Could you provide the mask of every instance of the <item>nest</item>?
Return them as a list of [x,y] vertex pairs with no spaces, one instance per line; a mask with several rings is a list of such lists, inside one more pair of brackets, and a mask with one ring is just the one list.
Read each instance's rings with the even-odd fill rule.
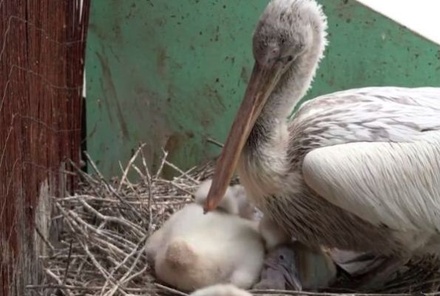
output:
[[[153,271],[147,263],[145,252],[146,241],[150,234],[159,228],[170,215],[194,199],[192,194],[201,181],[211,177],[213,173],[213,161],[185,172],[167,161],[167,155],[165,151],[160,167],[154,175],[149,172],[141,146],[128,163],[120,178],[114,178],[109,181],[103,178],[91,159],[88,159],[95,171],[95,175],[88,175],[78,169],[77,173],[82,177],[81,190],[72,196],[61,198],[53,198],[53,203],[63,226],[57,246],[52,248],[50,256],[42,258],[45,274],[45,281],[40,285],[27,287],[40,295],[106,295],[188,295],[156,281]],[[414,263],[383,288],[375,293],[412,293],[420,291],[432,291],[432,285],[438,285],[436,265],[430,258]],[[253,291],[254,294],[339,295],[346,293],[352,294],[357,291],[340,290],[336,287],[324,293],[314,293],[287,291]],[[161,178],[161,173],[165,165],[172,168],[180,174],[171,181]],[[139,175],[135,184],[128,179],[131,174]],[[341,284],[348,279],[341,279]],[[237,178],[232,183],[238,183]]]

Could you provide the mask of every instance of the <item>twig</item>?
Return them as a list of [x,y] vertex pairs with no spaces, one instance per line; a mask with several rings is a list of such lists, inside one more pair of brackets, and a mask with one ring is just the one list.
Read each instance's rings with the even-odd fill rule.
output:
[[[62,285],[62,282],[60,278],[51,271],[49,269],[45,269],[46,274],[47,274],[53,279],[57,282],[58,285]],[[72,295],[70,291],[65,291],[69,294],[67,295]]]
[[66,281],[68,274],[69,266],[71,261],[72,249],[72,241],[71,239],[70,243],[68,256],[66,262],[66,266],[64,276],[64,278],[62,282],[63,286],[66,282]]
[[[147,240],[147,236],[145,236],[138,245],[131,253],[126,256],[122,262],[117,265],[111,273],[110,275],[112,278],[114,274],[118,271],[120,267],[126,264],[129,259],[137,253],[138,253],[138,255],[135,259],[132,265],[128,270],[122,277],[120,281],[120,282],[124,282],[125,279],[133,272],[134,268],[137,264],[141,255],[145,249],[145,241]],[[108,283],[108,281],[106,281],[102,290],[103,292]],[[140,252],[139,251],[139,246],[141,245],[144,244],[144,246]],[[105,294],[108,295],[113,295],[113,294],[116,290],[116,289],[111,293]]]
[[91,176],[84,172],[81,168],[77,166],[75,162],[70,159],[68,159],[69,164],[73,167],[76,173],[77,174],[84,180],[89,183],[95,182],[93,183],[98,184],[100,183],[98,182],[91,177]]
[[221,148],[225,147],[224,146],[223,144],[216,140],[212,138],[209,137],[205,140],[207,140],[207,142],[215,145]]
[[172,168],[181,174],[181,176],[187,177],[186,178],[187,180],[191,180],[191,181],[195,183],[193,184],[197,184],[199,183],[198,181],[194,179],[185,172],[183,171],[173,164],[165,160],[165,164],[170,167]]
[[155,286],[158,287],[158,288],[171,293],[182,296],[188,296],[188,294],[172,288],[162,285],[158,283],[155,283]]
[[127,293],[118,286],[115,279],[107,272],[105,270],[99,263],[96,259],[95,257],[90,251],[87,245],[82,242],[81,243],[84,249],[89,256],[92,261],[96,267],[106,279],[107,281],[111,281],[111,283],[115,284],[118,288],[119,292],[120,292],[124,295],[128,295]]
[[[141,210],[143,210],[143,205],[142,200],[137,190],[135,190],[134,186],[128,179],[128,177],[125,177],[126,181],[122,182],[122,180],[121,179],[120,187],[125,184],[129,188],[130,188],[138,200],[141,207]],[[127,171],[134,168],[135,166],[135,164],[134,163],[130,163],[130,167],[127,167]],[[121,191],[121,189],[117,190],[120,191]]]
[[158,170],[157,171],[155,175],[155,179],[158,179],[159,178],[161,174],[166,161],[167,155],[168,157],[168,152],[163,149],[162,148],[163,155],[161,163]]
[[123,174],[118,188],[118,192],[120,192],[123,184],[124,183],[130,169],[136,159],[137,159],[140,152],[145,145],[146,144],[142,144],[136,151],[127,164],[125,170],[123,170]]
[[171,181],[166,180],[162,180],[161,182],[169,184],[169,185],[178,189],[182,191],[183,192],[184,192],[190,196],[194,195],[193,194],[193,193],[183,188]]
[[98,175],[101,180],[105,180],[105,179],[100,171],[97,167],[97,166],[90,156],[85,150],[84,153],[84,154],[94,170]]
[[125,205],[129,207],[130,207],[133,212],[133,214],[137,216],[137,218],[138,218],[143,221],[143,219],[142,217],[134,207],[129,203],[124,200],[115,189],[106,182],[107,187],[109,190],[111,192]]
[[37,226],[35,226],[35,229],[38,235],[42,240],[45,244],[45,245],[49,247],[49,249],[53,251],[54,249],[54,248],[50,242],[46,239]]
[[150,174],[146,160],[146,158],[142,149],[141,150],[141,157],[143,166],[145,170],[145,176],[149,179],[151,180],[151,174]]
[[132,228],[140,233],[142,233],[142,229],[141,229],[136,225],[127,220],[121,219],[117,217],[106,216],[97,211],[81,198],[77,199],[81,202],[81,204],[89,210],[100,219],[109,222],[119,223],[128,227]]

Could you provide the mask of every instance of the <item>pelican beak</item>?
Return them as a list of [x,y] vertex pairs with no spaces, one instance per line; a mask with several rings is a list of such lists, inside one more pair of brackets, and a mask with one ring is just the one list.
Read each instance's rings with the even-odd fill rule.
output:
[[269,66],[262,66],[257,63],[255,63],[250,80],[247,87],[244,98],[239,109],[217,163],[211,187],[204,205],[204,212],[206,213],[215,209],[221,201],[229,185],[231,179],[236,167],[243,148],[248,137],[268,98],[278,81],[281,74],[281,64],[276,62]]

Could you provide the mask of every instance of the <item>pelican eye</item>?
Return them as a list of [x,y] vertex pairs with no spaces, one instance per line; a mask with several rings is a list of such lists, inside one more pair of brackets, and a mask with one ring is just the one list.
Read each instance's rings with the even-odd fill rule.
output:
[[278,62],[279,61],[283,63],[286,64],[292,61],[293,60],[293,56],[291,55],[287,55],[289,56],[282,56],[278,58]]
[[284,260],[285,259],[284,255],[280,254],[279,257],[280,260]]

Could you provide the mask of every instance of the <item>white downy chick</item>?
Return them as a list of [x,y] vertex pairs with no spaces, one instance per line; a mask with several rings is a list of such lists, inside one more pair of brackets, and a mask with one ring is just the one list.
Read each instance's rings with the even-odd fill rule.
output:
[[222,209],[204,214],[200,201],[206,196],[211,182],[203,182],[196,193],[196,202],[186,206],[172,215],[147,241],[147,256],[150,262],[154,267],[156,275],[159,279],[183,291],[192,291],[199,288],[221,283],[230,283],[240,288],[248,289],[258,280],[264,259],[264,242],[258,231],[257,223],[240,217],[240,205],[231,192],[227,192]]
[[214,285],[197,290],[190,294],[190,296],[252,296],[252,294],[231,284],[216,284],[218,285]]
[[[246,192],[243,186],[239,184],[228,187],[225,196],[220,203],[217,208],[218,210],[225,211],[230,214],[237,215],[245,219],[254,220],[254,214],[255,208],[249,201],[246,195]],[[200,184],[194,195],[196,203],[202,206],[204,205],[207,196],[212,183],[212,179],[207,179]]]

